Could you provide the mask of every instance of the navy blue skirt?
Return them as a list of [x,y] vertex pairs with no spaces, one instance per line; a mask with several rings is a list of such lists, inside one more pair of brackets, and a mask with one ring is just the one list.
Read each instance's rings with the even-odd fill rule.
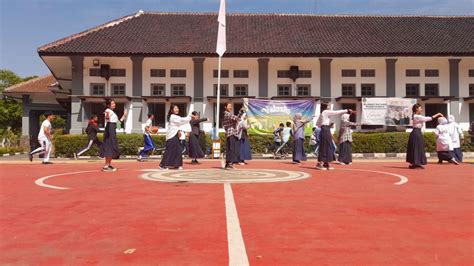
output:
[[103,142],[100,148],[100,157],[110,157],[114,159],[118,159],[120,157],[119,148],[118,142],[116,134],[116,123],[110,123],[109,121],[106,125],[104,133],[104,137]]
[[250,160],[252,159],[251,150],[249,142],[250,141],[246,138],[244,138],[239,140],[240,148],[240,161]]
[[183,165],[182,152],[182,147],[179,140],[178,135],[177,133],[174,137],[166,141],[166,145],[164,154],[160,163],[161,168],[162,167],[171,167],[175,168],[179,167]]
[[345,141],[339,145],[339,154],[338,161],[344,163],[349,164],[347,163],[352,163],[352,143],[349,141]]
[[197,136],[194,134],[190,134],[189,139],[189,157],[192,158],[202,158],[204,157],[204,153],[201,147],[198,136]]
[[334,148],[333,141],[331,133],[330,128],[329,126],[322,126],[320,136],[320,143],[319,148],[318,161],[326,163],[331,162],[335,160]]
[[425,152],[425,148],[423,136],[421,132],[421,129],[417,128],[414,128],[410,134],[407,146],[407,150],[406,161],[407,162],[413,165],[419,165],[417,166],[425,165],[427,164],[427,160]]
[[304,146],[304,139],[300,138],[297,139],[293,141],[293,154],[292,158],[294,162],[306,161],[307,159],[307,158]]

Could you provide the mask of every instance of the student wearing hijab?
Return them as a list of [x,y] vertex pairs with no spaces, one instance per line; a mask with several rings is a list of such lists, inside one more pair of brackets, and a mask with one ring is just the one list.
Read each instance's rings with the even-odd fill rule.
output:
[[[247,164],[246,160],[252,160],[251,152],[251,148],[249,143],[249,139],[248,130],[250,127],[247,122],[247,114],[243,115],[242,114],[242,118],[238,125],[239,150],[240,155],[239,156],[240,160],[239,161],[239,165],[245,165]],[[241,110],[242,113],[245,113],[245,110]]]
[[463,131],[461,127],[457,122],[456,124],[455,118],[453,115],[449,115],[448,120],[449,129],[451,138],[453,143],[453,155],[457,162],[462,162],[463,160],[463,155],[462,151],[461,146],[464,142],[464,135]]
[[338,162],[341,164],[348,164],[346,165],[352,164],[352,126],[356,126],[357,124],[350,121],[350,115],[348,114],[343,114],[341,117],[341,121],[339,133],[339,151]]
[[200,143],[200,138],[201,134],[200,127],[200,122],[204,122],[209,120],[206,118],[200,118],[199,113],[193,110],[192,115],[192,120],[190,121],[191,127],[191,132],[189,138],[189,158],[193,158],[192,163],[192,164],[196,164],[200,163],[196,160],[199,158],[203,158],[204,157],[204,153],[202,150]]
[[314,117],[313,115],[310,119],[304,120],[301,113],[296,113],[293,119],[293,126],[292,130],[293,134],[293,155],[292,157],[293,163],[297,164],[301,164],[301,161],[305,161],[308,159],[307,158],[304,145],[305,138],[304,133],[304,128],[307,123],[311,122]]
[[413,121],[413,129],[410,134],[407,146],[407,153],[406,160],[409,164],[409,169],[424,169],[423,165],[427,165],[427,160],[425,152],[425,148],[422,131],[423,125],[427,122],[439,117],[443,117],[441,113],[438,113],[430,117],[425,116],[421,115],[423,110],[421,104],[417,104],[412,105]]
[[436,143],[436,148],[438,156],[438,164],[442,164],[443,161],[447,161],[456,165],[460,164],[454,159],[453,153],[453,142],[451,138],[451,127],[448,123],[447,119],[441,116],[438,120],[438,126],[436,127],[435,132],[437,138]]
[[170,167],[181,170],[183,169],[182,147],[179,140],[180,134],[186,134],[180,130],[180,127],[187,124],[191,121],[191,116],[183,117],[179,117],[179,108],[176,104],[172,104],[168,113],[167,118],[168,122],[168,126],[166,136],[166,145],[164,154],[160,163],[160,170],[168,170]]

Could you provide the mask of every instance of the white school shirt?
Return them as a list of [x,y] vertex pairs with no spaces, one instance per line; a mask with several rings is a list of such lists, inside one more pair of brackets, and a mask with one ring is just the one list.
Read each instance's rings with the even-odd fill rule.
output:
[[286,127],[283,129],[282,136],[283,142],[288,142],[291,134],[290,135],[291,129],[292,128]]
[[446,124],[442,125],[438,125],[435,130],[435,133],[437,137],[436,144],[436,150],[439,151],[452,151],[453,149],[453,143],[450,134],[450,125]]
[[42,122],[38,136],[38,139],[43,140],[48,140],[48,138],[45,133],[45,130],[48,129],[48,130],[51,134],[51,124],[49,120],[47,119],[46,119]]
[[348,110],[346,109],[344,110],[325,110],[320,114],[321,118],[319,119],[318,117],[318,120],[321,120],[321,125],[329,126],[331,123],[331,121],[330,116],[341,115],[348,112]]
[[460,139],[460,135],[464,134],[460,126],[455,122],[451,122],[447,124],[453,144],[453,148],[460,148],[461,146]]
[[424,116],[415,114],[413,117],[413,128],[423,129],[422,128],[424,123],[427,122],[432,121],[433,118],[431,117]]
[[104,111],[108,114],[109,118],[109,120],[104,120],[107,122],[114,123],[118,123],[119,121],[118,117],[113,110],[112,110],[108,108]]
[[[144,128],[143,129],[143,133],[148,135],[151,134],[147,132],[146,129],[147,127],[151,127],[152,125],[152,120],[150,119],[148,119],[145,124]],[[151,128],[148,129],[151,130]]]
[[166,140],[168,140],[174,137],[180,129],[180,127],[190,122],[191,120],[191,116],[183,117],[177,116],[179,115],[172,114],[170,117],[168,125],[168,127],[166,135]]

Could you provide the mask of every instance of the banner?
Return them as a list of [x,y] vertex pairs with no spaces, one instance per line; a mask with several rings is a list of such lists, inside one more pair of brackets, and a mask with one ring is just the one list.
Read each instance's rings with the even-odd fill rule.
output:
[[[303,119],[309,119],[314,115],[315,107],[315,102],[313,99],[309,100],[264,100],[244,98],[244,106],[247,111],[248,122],[251,127],[248,133],[259,134],[272,134],[274,130],[278,127],[280,123],[286,124],[288,121],[292,122],[295,114],[300,113],[303,115]],[[310,135],[312,131],[312,123],[308,123],[305,128],[305,134]]]
[[398,98],[362,98],[362,112],[361,123],[367,125],[380,125],[395,126],[399,125],[403,126],[407,126],[411,124],[412,107],[417,101],[416,99]]

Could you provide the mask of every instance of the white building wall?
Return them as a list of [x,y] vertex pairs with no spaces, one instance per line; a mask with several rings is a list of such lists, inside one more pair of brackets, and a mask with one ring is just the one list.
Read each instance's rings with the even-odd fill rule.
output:
[[[116,83],[121,83],[125,84],[126,88],[126,95],[132,95],[132,60],[128,57],[84,57],[84,67],[83,72],[84,82],[84,95],[91,96],[90,84],[95,83],[102,83],[106,84],[106,96],[111,96],[112,93],[111,88],[111,84]],[[103,77],[89,76],[89,68],[99,68],[99,66],[93,66],[93,59],[98,59],[101,64],[109,64],[111,68],[116,69],[126,69],[126,77],[110,77],[108,83]]]
[[459,94],[460,98],[460,108],[459,112],[460,112],[459,120],[460,124],[466,132],[469,128],[469,105],[474,103],[473,99],[469,102],[462,100],[463,97],[469,97],[469,84],[474,84],[474,77],[469,77],[468,71],[474,69],[474,57],[465,57],[460,61],[459,66],[459,86],[460,90]]

